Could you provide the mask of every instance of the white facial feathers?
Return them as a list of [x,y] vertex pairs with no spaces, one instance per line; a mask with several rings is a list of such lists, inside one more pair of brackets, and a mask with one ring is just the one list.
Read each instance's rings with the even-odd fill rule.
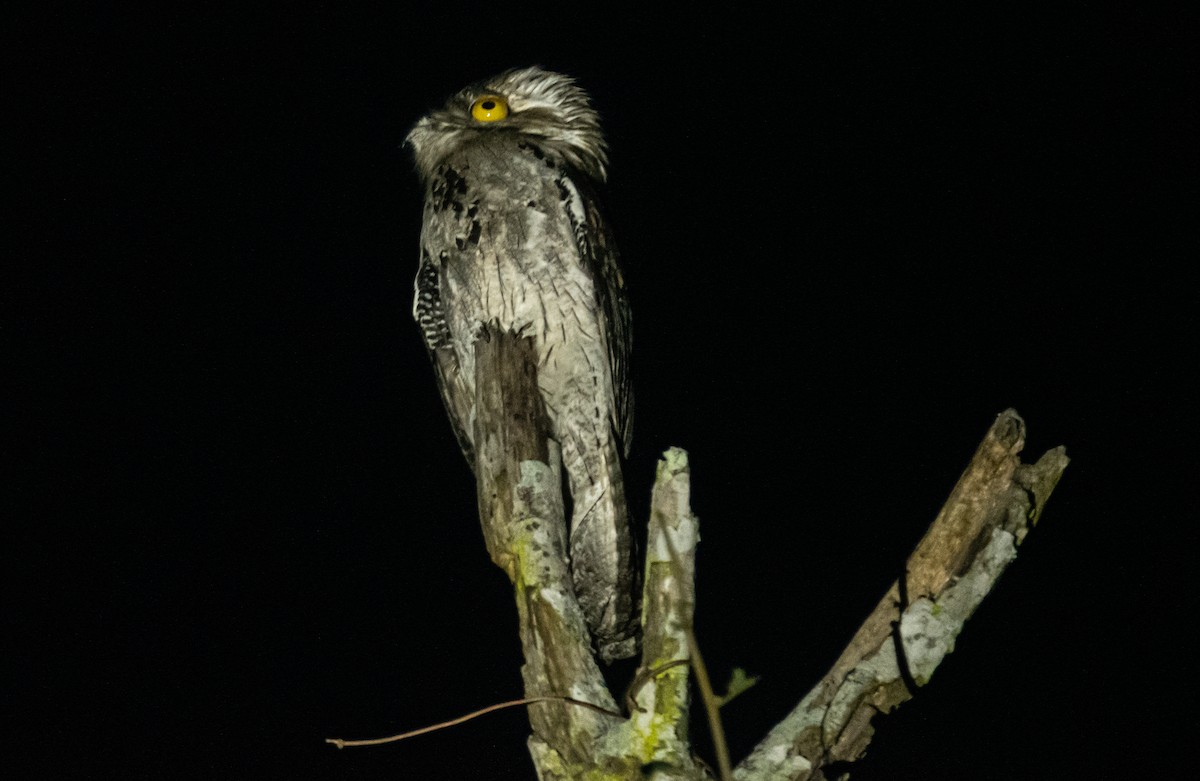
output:
[[[586,92],[568,76],[544,70],[535,66],[506,72],[465,89],[449,99],[443,108],[432,111],[418,122],[407,136],[406,143],[412,146],[419,173],[423,179],[428,179],[444,159],[462,145],[488,140],[494,134],[524,136],[554,157],[590,177],[603,181],[606,175],[607,147],[599,127],[599,119]],[[490,95],[502,96],[508,103],[509,114],[504,120],[484,123],[472,118],[472,106],[479,98]]]

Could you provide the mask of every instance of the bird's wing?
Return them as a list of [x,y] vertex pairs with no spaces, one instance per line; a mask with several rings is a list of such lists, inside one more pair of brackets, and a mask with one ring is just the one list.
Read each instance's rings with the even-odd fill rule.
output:
[[470,424],[471,395],[462,377],[458,359],[453,349],[441,298],[441,263],[435,261],[423,249],[414,288],[414,316],[420,327],[434,367],[437,384],[455,435],[472,471],[475,464],[473,445],[467,429]]
[[[634,403],[630,365],[632,341],[632,325],[630,308],[624,278],[619,265],[619,253],[596,196],[587,186],[570,188],[579,199],[584,218],[581,223],[575,225],[575,237],[581,254],[595,281],[596,292],[604,319],[603,332],[607,345],[614,404],[612,423],[623,448],[624,456],[628,456],[632,439]],[[568,208],[573,220],[576,210]]]

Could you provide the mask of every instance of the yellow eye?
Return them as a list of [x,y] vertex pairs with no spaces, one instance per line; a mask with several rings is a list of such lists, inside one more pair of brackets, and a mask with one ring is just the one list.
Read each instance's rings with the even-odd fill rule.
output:
[[485,95],[476,100],[471,108],[472,117],[479,122],[492,122],[505,119],[509,112],[507,101],[502,97],[495,95]]

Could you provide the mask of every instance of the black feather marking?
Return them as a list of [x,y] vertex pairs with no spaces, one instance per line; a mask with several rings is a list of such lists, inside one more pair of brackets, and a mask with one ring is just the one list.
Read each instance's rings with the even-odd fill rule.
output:
[[466,180],[459,171],[449,166],[442,166],[438,171],[430,186],[429,204],[436,213],[451,208],[458,214],[462,211],[463,205],[457,197],[466,194],[468,188]]
[[[432,350],[450,345],[450,332],[446,322],[440,294],[440,268],[431,259],[428,251],[423,248],[416,281],[416,299],[414,314],[423,334],[427,347]],[[446,253],[442,252],[443,260]]]

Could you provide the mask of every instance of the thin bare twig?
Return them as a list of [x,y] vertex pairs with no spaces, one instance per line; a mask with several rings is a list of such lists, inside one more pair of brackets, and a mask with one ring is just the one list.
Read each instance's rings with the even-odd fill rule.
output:
[[561,702],[582,707],[619,719],[625,719],[623,714],[583,701],[567,697],[549,696],[540,696],[508,701],[492,705],[454,719],[396,735],[377,739],[346,740],[337,738],[326,739],[326,743],[332,744],[340,749],[349,746],[365,746],[385,744],[402,740],[461,724],[488,713],[507,708],[544,702]]
[[[699,649],[699,644],[692,623],[688,622],[683,628],[688,641],[692,667],[705,709],[711,736],[713,740],[721,781],[732,781],[732,768],[727,744],[719,712],[719,705]],[[681,582],[685,570],[669,534],[664,532],[663,538],[677,573],[676,581]]]
[[641,689],[651,680],[655,679],[661,673],[678,666],[689,665],[691,659],[677,659],[653,668],[640,670],[626,689],[624,698],[628,712],[638,711],[645,712],[645,709],[638,705],[636,698]]

